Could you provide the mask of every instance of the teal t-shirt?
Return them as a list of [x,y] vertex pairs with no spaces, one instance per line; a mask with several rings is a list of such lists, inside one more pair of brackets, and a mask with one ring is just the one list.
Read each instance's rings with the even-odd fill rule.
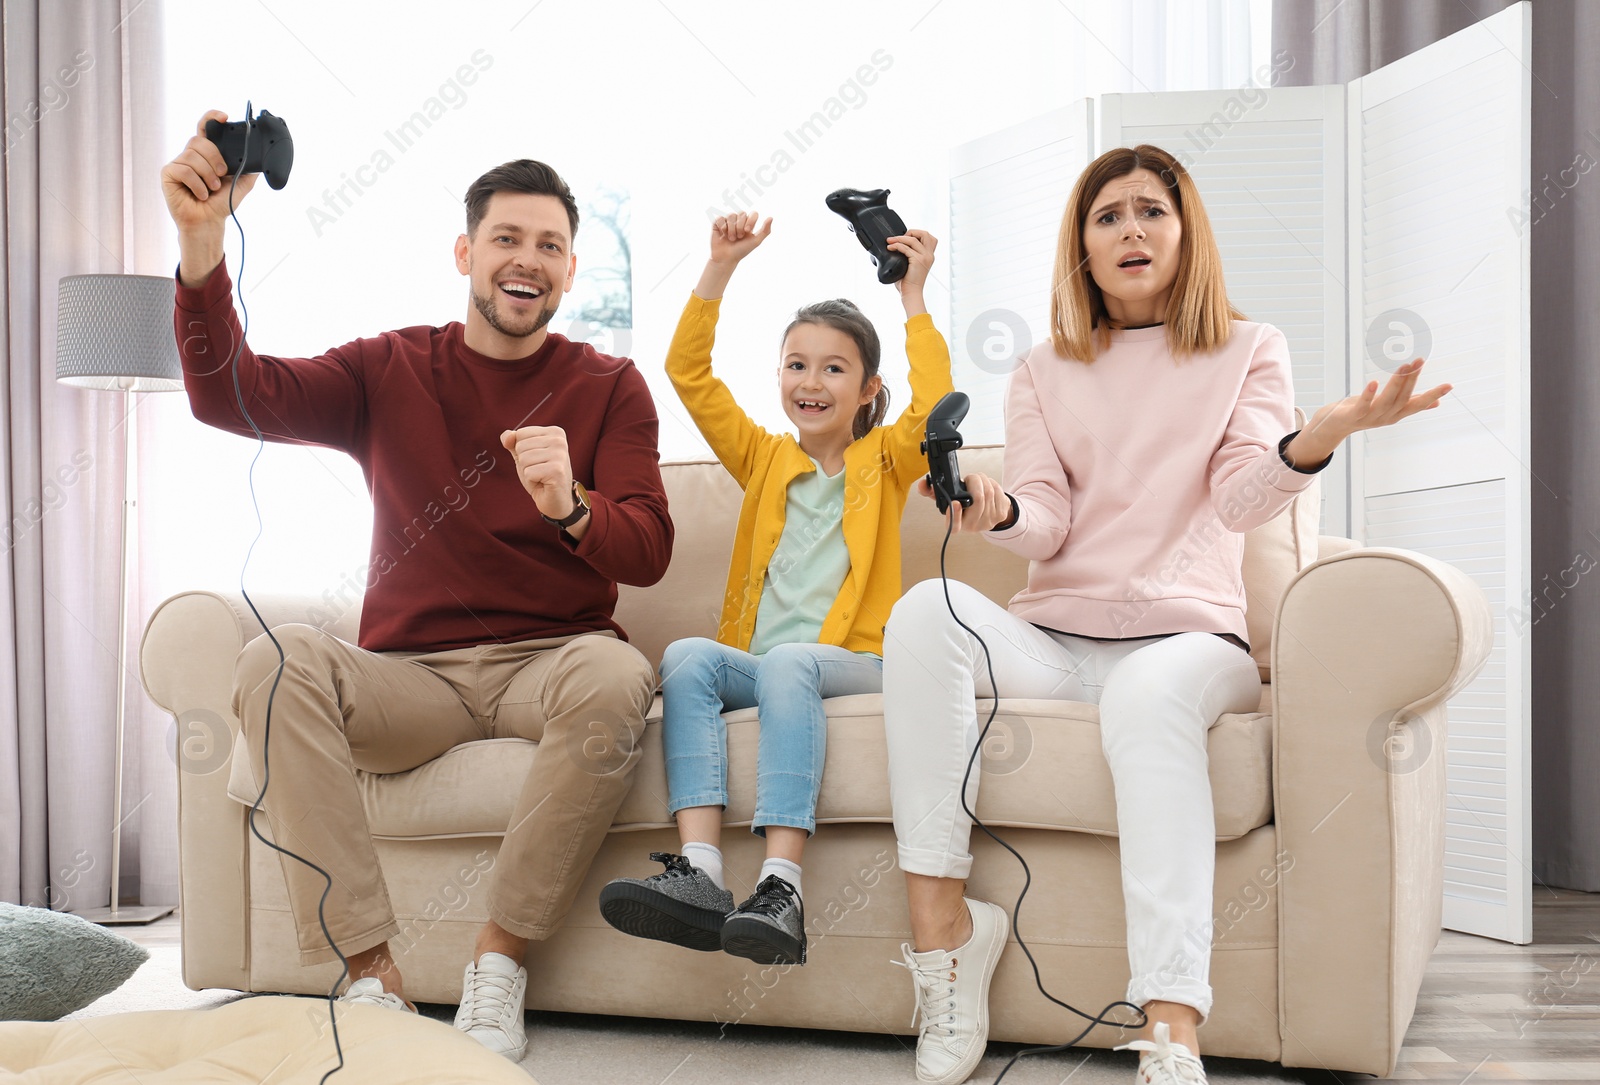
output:
[[830,478],[813,458],[814,471],[793,478],[787,489],[784,532],[768,566],[749,651],[760,656],[781,643],[818,643],[822,626],[841,589],[851,564],[842,529],[845,475],[843,469]]

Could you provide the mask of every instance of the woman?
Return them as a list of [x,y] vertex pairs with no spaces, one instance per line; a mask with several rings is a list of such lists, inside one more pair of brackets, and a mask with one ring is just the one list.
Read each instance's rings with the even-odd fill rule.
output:
[[[1005,484],[976,473],[965,479],[974,504],[952,507],[958,530],[977,532],[1030,560],[1028,586],[1004,609],[959,582],[948,585],[953,610],[987,642],[999,696],[1072,699],[1099,704],[1103,749],[1115,782],[1131,980],[1127,996],[1145,1015],[1139,1082],[1205,1082],[1195,1031],[1210,1010],[1209,959],[1215,841],[1205,739],[1219,715],[1256,710],[1261,686],[1247,646],[1241,571],[1244,533],[1279,514],[1351,433],[1392,423],[1438,403],[1449,385],[1413,396],[1422,360],[1400,367],[1388,383],[1319,409],[1304,431],[1292,431],[1292,381],[1285,337],[1274,327],[1247,321],[1228,303],[1215,241],[1195,184],[1180,163],[1155,146],[1112,149],[1091,163],[1074,187],[1062,224],[1052,294],[1052,340],[1030,351],[1014,374],[1007,394]],[[904,948],[922,1019],[916,1066],[921,1081],[961,1083],[981,1059],[987,1032],[987,990],[1008,931],[1004,909],[964,897],[970,827],[958,794],[979,731],[973,698],[994,696],[980,646],[953,620],[939,580],[914,586],[893,610],[885,639],[884,686],[892,804],[915,944]],[[971,773],[966,804],[975,805],[980,772]]]

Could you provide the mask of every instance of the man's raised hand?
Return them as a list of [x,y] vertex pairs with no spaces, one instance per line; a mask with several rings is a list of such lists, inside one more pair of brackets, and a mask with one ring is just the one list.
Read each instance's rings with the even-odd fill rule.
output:
[[179,155],[162,169],[161,182],[169,212],[178,228],[180,253],[179,280],[187,287],[200,287],[224,258],[223,236],[225,221],[229,213],[230,190],[235,208],[251,190],[260,175],[242,174],[234,185],[219,149],[204,133],[207,120],[227,121],[226,113],[212,109],[200,118],[196,132]]
[[[221,153],[204,132],[208,120],[227,121],[227,114],[212,109],[198,121],[196,132],[179,155],[164,167],[161,174],[162,187],[169,211],[180,230],[220,225],[229,214],[229,191],[232,181]],[[259,175],[245,174],[239,177],[231,195],[236,208],[255,184]]]

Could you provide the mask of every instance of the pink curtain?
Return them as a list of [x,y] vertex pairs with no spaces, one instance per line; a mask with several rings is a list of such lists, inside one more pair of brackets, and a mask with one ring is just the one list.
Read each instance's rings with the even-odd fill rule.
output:
[[[4,0],[3,12],[4,214],[0,218],[0,391],[5,407],[0,429],[5,468],[0,477],[0,785],[0,899],[70,909],[104,906],[109,900],[116,682],[126,683],[128,703],[122,882],[125,900],[142,886],[148,903],[176,900],[175,767],[162,750],[164,732],[137,679],[137,638],[152,601],[141,597],[124,631],[119,628],[122,397],[57,384],[54,378],[56,292],[61,276],[82,273],[168,274],[168,225],[157,178],[168,153],[162,125],[162,0]],[[127,642],[126,669],[117,671],[118,636]]]

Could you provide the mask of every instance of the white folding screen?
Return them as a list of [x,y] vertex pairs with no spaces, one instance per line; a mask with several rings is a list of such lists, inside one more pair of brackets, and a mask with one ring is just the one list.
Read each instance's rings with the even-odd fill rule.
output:
[[[1297,403],[1309,414],[1326,401],[1345,395],[1346,311],[1344,87],[1250,88],[1238,90],[1105,95],[1101,101],[1100,149],[1149,143],[1173,153],[1193,176],[1216,234],[1230,300],[1249,320],[1277,325],[1288,341]],[[1347,459],[1339,456],[1323,481],[1323,533],[1347,534]]]
[[1471,574],[1490,599],[1497,623],[1495,647],[1482,674],[1450,703],[1445,926],[1514,942],[1531,940],[1529,777],[1531,637],[1507,615],[1530,594],[1528,475],[1528,251],[1514,216],[1530,186],[1529,4],[1523,3],[1345,86],[1107,95],[1101,99],[1098,141],[1089,137],[1088,102],[1005,130],[954,151],[951,188],[952,320],[957,385],[974,397],[972,441],[1002,440],[1007,336],[1038,342],[1048,335],[1047,293],[1061,211],[1082,166],[1107,148],[1149,142],[1178,155],[1196,179],[1218,237],[1231,300],[1251,319],[1277,325],[1289,340],[1298,404],[1310,411],[1417,355],[1427,356],[1426,384],[1449,380],[1456,388],[1437,411],[1351,442],[1324,479],[1323,532],[1428,553]]
[[1515,218],[1529,188],[1531,137],[1530,5],[1522,2],[1348,85],[1349,148],[1355,178],[1350,200],[1352,385],[1380,379],[1413,356],[1426,356],[1424,386],[1448,380],[1455,388],[1437,410],[1355,439],[1354,529],[1364,543],[1408,548],[1448,561],[1472,576],[1488,596],[1495,618],[1495,643],[1485,670],[1449,706],[1445,923],[1448,927],[1519,943],[1531,941],[1531,628],[1508,619],[1530,591],[1529,316],[1529,240]]
[[1049,338],[1048,300],[1060,221],[1071,187],[1092,156],[1092,113],[1086,100],[961,146],[953,153],[950,188],[950,230],[952,251],[960,255],[951,262],[951,341],[954,383],[974,401],[962,429],[968,444],[1003,442],[1003,403],[1007,379],[1017,360],[1031,345]]

